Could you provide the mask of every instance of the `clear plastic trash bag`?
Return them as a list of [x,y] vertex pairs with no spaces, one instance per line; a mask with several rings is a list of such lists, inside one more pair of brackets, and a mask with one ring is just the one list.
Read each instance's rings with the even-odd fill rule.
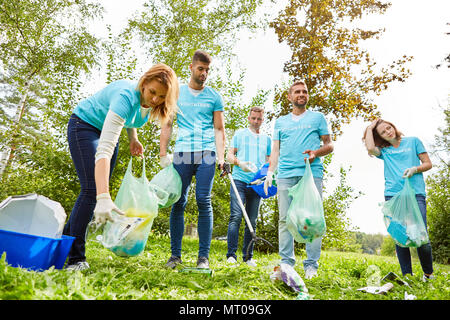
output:
[[286,223],[287,228],[297,242],[302,243],[312,242],[314,240],[324,235],[326,231],[326,224],[325,220],[322,200],[314,182],[314,180],[310,166],[309,161],[307,161],[304,176],[297,184],[289,189],[289,195],[293,198],[287,212]]
[[[150,188],[157,191],[158,199],[159,197],[159,208],[164,208],[169,207],[179,200],[181,193],[182,183],[181,178],[176,170],[172,164],[158,172],[150,181]],[[167,198],[163,197],[162,192],[167,193]]]
[[153,190],[149,187],[149,183],[145,174],[145,158],[143,161],[142,177],[138,178],[132,175],[132,160],[131,158],[128,167],[114,202],[126,214],[122,216],[112,211],[114,222],[107,221],[105,225],[99,226],[95,225],[95,222],[91,222],[88,231],[91,234],[86,237],[98,241],[105,247],[117,255],[124,257],[135,256],[141,253],[144,249],[154,220],[158,213],[158,198]]
[[396,244],[402,247],[419,247],[429,242],[429,238],[415,195],[415,191],[411,186],[408,178],[406,178],[404,186],[401,191],[394,196],[389,200],[381,203],[383,215],[383,219],[389,233],[392,237]]

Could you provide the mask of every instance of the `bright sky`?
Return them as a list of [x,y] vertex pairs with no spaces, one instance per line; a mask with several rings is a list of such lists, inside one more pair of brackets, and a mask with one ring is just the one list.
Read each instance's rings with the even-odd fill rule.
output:
[[[450,23],[450,0],[436,0],[425,2],[421,0],[391,0],[392,5],[384,15],[376,15],[364,20],[360,27],[386,28],[385,32],[380,39],[364,44],[374,59],[381,65],[386,65],[404,55],[412,55],[414,59],[408,66],[413,75],[403,83],[395,83],[380,96],[375,99],[383,118],[394,123],[406,136],[416,136],[420,138],[428,151],[434,140],[434,135],[438,133],[437,127],[444,127],[443,107],[448,106],[450,90],[450,67],[435,68],[450,52],[450,35],[445,35],[450,29],[446,23]],[[368,124],[360,120],[354,120],[351,124],[343,128],[344,133],[334,144],[334,157],[330,169],[338,175],[339,167],[351,168],[347,182],[357,191],[362,191],[365,195],[355,201],[349,210],[348,215],[353,225],[363,232],[387,234],[382,218],[382,214],[378,204],[384,200],[384,178],[382,161],[368,156],[361,140],[363,131]],[[258,88],[271,89],[287,78],[282,72],[284,62],[288,60],[290,55],[289,49],[284,44],[279,44],[273,31],[269,30],[265,33],[260,33],[251,39],[243,38],[236,47],[241,66],[245,68],[246,94],[252,97]],[[105,22],[113,25],[113,30],[119,30],[131,13],[138,9],[143,0],[128,0],[126,7],[121,0],[109,0],[102,3],[106,9]],[[332,189],[337,185],[337,179],[332,179],[327,188]]]

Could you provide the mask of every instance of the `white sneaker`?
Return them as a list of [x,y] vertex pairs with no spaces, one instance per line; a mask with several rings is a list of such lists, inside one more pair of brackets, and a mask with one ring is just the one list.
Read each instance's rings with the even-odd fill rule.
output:
[[423,283],[424,282],[428,282],[427,281],[435,279],[434,275],[431,275],[427,276],[424,274],[422,278]]
[[253,259],[249,259],[251,260],[247,260],[246,263],[246,264],[252,267],[256,267],[257,265],[255,260]]
[[230,256],[227,260],[227,264],[236,264],[237,262],[237,261],[234,257]]
[[85,261],[80,261],[78,262],[73,264],[67,265],[65,269],[69,271],[82,271],[90,268],[89,264]]
[[310,279],[318,276],[317,271],[318,270],[310,267],[305,270],[305,279]]

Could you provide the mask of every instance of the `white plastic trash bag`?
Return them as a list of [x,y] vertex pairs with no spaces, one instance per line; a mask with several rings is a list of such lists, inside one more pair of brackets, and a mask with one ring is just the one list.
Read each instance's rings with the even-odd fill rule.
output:
[[66,218],[66,214],[61,204],[44,196],[35,194],[27,194],[25,195],[18,195],[10,196],[0,203],[0,229],[27,234],[51,238],[61,238]]
[[[274,270],[270,277],[272,281],[280,280],[282,281],[296,292],[301,293],[307,294],[308,290],[303,280],[293,267],[289,265],[281,262],[279,266],[275,266]],[[307,297],[307,295],[304,296]]]

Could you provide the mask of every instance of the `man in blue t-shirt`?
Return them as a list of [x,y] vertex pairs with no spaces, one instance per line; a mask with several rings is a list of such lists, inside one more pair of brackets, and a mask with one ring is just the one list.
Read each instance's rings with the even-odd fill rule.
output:
[[[273,174],[278,165],[277,179],[279,214],[279,253],[281,257],[281,262],[295,266],[294,239],[288,230],[286,224],[286,217],[289,206],[292,200],[288,194],[288,189],[298,183],[304,175],[306,160],[310,162],[311,168],[316,186],[322,197],[323,164],[320,158],[332,152],[333,148],[326,120],[322,113],[305,109],[309,99],[306,82],[297,81],[289,88],[288,99],[292,104],[292,112],[277,119],[274,128],[272,151],[269,161],[270,162],[264,187],[266,194],[268,189],[272,184]],[[309,279],[317,275],[318,263],[320,256],[322,239],[318,238],[310,243],[306,243],[307,258],[303,262],[306,278]]]
[[[234,164],[232,176],[241,199],[253,229],[255,229],[257,216],[259,211],[261,197],[251,188],[248,187],[258,169],[267,162],[271,151],[271,139],[267,136],[259,131],[264,119],[264,109],[260,107],[251,107],[248,118],[249,124],[248,128],[238,130],[233,137],[230,148],[228,150],[227,158],[230,163]],[[233,264],[237,262],[237,258],[236,253],[238,245],[239,231],[243,213],[239,205],[238,199],[231,185],[230,187],[230,216],[227,237],[228,250],[227,255],[227,262]],[[252,239],[248,226],[246,226],[244,236],[243,246],[242,250],[243,254],[243,261],[252,266],[256,266],[256,262],[252,258],[253,248],[253,244],[248,248],[249,244]]]
[[[173,165],[181,177],[182,183],[181,197],[172,207],[170,218],[171,256],[166,264],[167,267],[174,268],[181,263],[182,239],[184,232],[184,211],[187,204],[189,188],[194,175],[196,179],[196,200],[198,208],[198,225],[199,247],[197,268],[209,268],[209,254],[212,235],[213,215],[211,200],[211,192],[215,170],[216,156],[219,166],[219,170],[223,169],[224,159],[225,136],[224,125],[224,104],[221,95],[213,88],[205,85],[211,61],[210,55],[204,51],[198,50],[193,55],[192,62],[189,66],[191,75],[189,83],[181,86],[178,102],[179,110],[177,114],[177,119],[178,130],[173,159]],[[166,153],[167,148],[160,147],[160,162],[162,167],[167,167],[172,161]],[[167,144],[172,130],[171,125],[162,128],[161,136],[166,137]]]

